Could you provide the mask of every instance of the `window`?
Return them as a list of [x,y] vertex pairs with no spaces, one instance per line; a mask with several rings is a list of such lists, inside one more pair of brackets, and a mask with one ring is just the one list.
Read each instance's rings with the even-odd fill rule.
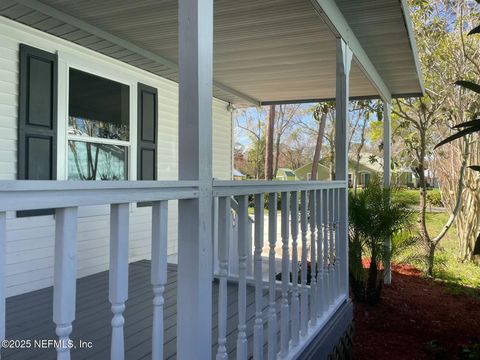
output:
[[362,178],[362,185],[366,185],[365,186],[369,184],[370,180],[370,174],[368,173],[363,173],[361,174]]
[[68,143],[68,180],[126,180],[128,176],[127,165],[130,142],[130,126],[129,111],[130,107],[129,86],[81,71],[71,68],[69,72]]

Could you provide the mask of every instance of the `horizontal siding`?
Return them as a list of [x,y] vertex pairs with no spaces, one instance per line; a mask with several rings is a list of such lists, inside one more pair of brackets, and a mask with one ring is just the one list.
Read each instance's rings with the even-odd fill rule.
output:
[[[80,47],[28,28],[0,17],[0,180],[16,180],[17,156],[18,69],[19,44],[24,43],[50,52],[58,51],[60,62],[65,55],[105,68],[110,72],[123,74],[134,80],[158,88],[158,105],[158,174],[160,180],[174,180],[178,178],[178,84],[150,74]],[[16,218],[14,212],[8,212],[7,217],[7,236],[6,277],[7,297],[53,285],[53,264],[55,223],[53,216],[46,216],[26,218]],[[77,276],[81,277],[106,270],[109,262],[109,206],[101,207],[85,207],[79,209],[77,250]],[[221,179],[231,179],[231,119],[225,102],[215,99],[213,103],[213,165],[214,177]],[[130,206],[130,231],[129,260],[150,259],[151,215],[151,208]],[[169,205],[169,232],[168,255],[175,254],[177,250],[177,201],[172,201]]]
[[213,102],[213,114],[214,112],[213,127],[213,176],[218,179],[223,180],[230,180],[232,171],[232,121],[230,112],[225,111],[225,102],[217,100]]

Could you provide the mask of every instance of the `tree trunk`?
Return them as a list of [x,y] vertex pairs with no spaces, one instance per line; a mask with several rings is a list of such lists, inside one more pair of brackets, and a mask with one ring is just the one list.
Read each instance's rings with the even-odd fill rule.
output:
[[358,182],[359,168],[361,156],[361,152],[363,148],[365,141],[365,134],[367,121],[365,118],[364,121],[362,125],[361,137],[361,141],[359,146],[357,150],[356,158],[355,171],[354,180],[353,178],[354,184],[354,191],[355,195],[357,194]]
[[269,112],[269,116],[267,125],[266,136],[265,162],[265,180],[273,180],[273,137],[274,133],[275,113],[275,105],[270,105]]
[[323,111],[319,123],[319,128],[318,133],[315,150],[313,160],[311,174],[311,180],[317,180],[318,164],[320,159],[321,151],[323,140],[325,129],[326,121],[328,113],[328,111]]
[[426,145],[426,138],[425,134],[426,130],[422,129],[420,132],[420,146],[417,152],[418,165],[417,170],[419,178],[420,196],[420,211],[418,221],[420,238],[422,242],[426,253],[425,255],[426,269],[425,271],[427,276],[432,276],[433,272],[433,258],[435,250],[435,245],[431,241],[426,224],[427,199],[426,198],[427,194],[426,190],[425,169]]
[[330,151],[330,180],[334,180],[335,178],[335,153],[334,146],[331,146]]
[[272,178],[277,176],[276,175],[278,170],[280,151],[280,135],[278,135],[276,140],[275,147],[275,163],[274,168],[272,174]]
[[455,203],[454,207],[450,214],[449,218],[439,234],[432,239],[432,241],[436,246],[446,234],[450,228],[454,221],[462,206],[462,196],[464,184],[464,179],[465,171],[467,163],[467,158],[469,154],[469,144],[470,140],[468,136],[463,140],[464,149],[463,150],[462,161],[459,174],[459,178],[457,184],[456,183]]
[[434,243],[430,243],[428,249],[428,253],[426,257],[426,275],[430,277],[433,277],[434,259],[436,247],[436,244]]

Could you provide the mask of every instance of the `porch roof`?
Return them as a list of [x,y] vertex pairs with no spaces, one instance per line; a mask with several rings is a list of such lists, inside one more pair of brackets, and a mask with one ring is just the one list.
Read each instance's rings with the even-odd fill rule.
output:
[[[335,98],[336,36],[351,35],[345,41],[360,50],[361,54],[355,52],[350,77],[350,97],[355,98],[379,97],[381,89],[395,97],[420,95],[423,91],[421,76],[406,0],[355,0],[331,0],[322,2],[317,0],[214,0],[214,96],[237,105],[267,104],[277,102],[312,101]],[[106,0],[102,1],[92,0],[4,0],[0,5],[0,14],[12,19],[94,50],[174,81],[178,81],[178,0]],[[334,12],[325,14],[324,2]],[[332,13],[341,26],[332,21]]]

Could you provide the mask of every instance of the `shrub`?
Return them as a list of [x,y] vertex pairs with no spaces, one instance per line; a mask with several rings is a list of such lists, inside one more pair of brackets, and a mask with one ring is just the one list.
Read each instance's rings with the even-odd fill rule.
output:
[[[374,179],[363,191],[349,195],[349,264],[350,280],[353,296],[356,301],[374,304],[379,301],[383,282],[383,269],[390,260],[394,252],[405,245],[413,242],[411,236],[398,236],[402,234],[409,234],[413,219],[413,213],[405,202],[396,197],[391,196],[394,191],[382,187],[378,179]],[[392,252],[385,247],[386,239],[395,237],[395,241],[392,241]]]
[[[252,208],[254,207],[255,199],[255,195],[248,195],[248,206]],[[269,205],[269,195],[270,194],[266,193],[264,195],[264,209],[268,209]],[[277,210],[281,210],[281,198],[280,194],[277,194]]]
[[438,207],[442,207],[444,206],[441,195],[440,191],[438,189],[434,189],[432,190],[427,192],[426,199],[427,197],[427,201],[431,206]]

